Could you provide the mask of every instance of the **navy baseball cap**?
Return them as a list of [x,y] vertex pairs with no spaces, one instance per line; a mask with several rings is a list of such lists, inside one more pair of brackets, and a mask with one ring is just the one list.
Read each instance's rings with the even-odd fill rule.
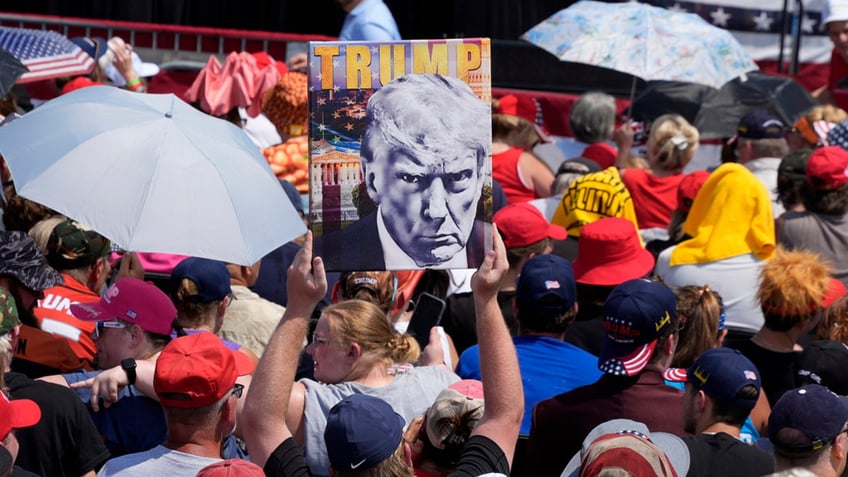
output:
[[[726,348],[715,348],[706,351],[697,358],[687,371],[687,381],[697,389],[702,390],[713,400],[731,404],[738,408],[753,409],[759,396],[761,385],[759,373],[754,364],[737,350]],[[740,390],[749,385],[756,386],[757,392],[753,399],[745,399],[736,397]]]
[[70,39],[70,40],[95,60],[99,60],[101,56],[105,54],[108,49],[107,42],[103,37],[75,37]]
[[676,298],[669,288],[659,283],[643,279],[633,279],[616,286],[609,295],[603,307],[604,325],[606,333],[599,356],[599,369],[609,374],[627,376],[638,375],[648,363],[653,355],[658,337],[664,334],[676,319]]
[[330,463],[336,471],[349,472],[366,470],[385,460],[397,449],[403,438],[404,418],[395,412],[388,403],[379,398],[363,394],[354,394],[342,400],[330,409],[324,433],[324,438]]
[[784,393],[776,403],[769,417],[768,424],[769,439],[777,453],[792,455],[814,454],[834,441],[838,435],[842,433],[848,420],[848,398],[836,395],[826,387],[816,384],[811,384]]
[[552,254],[536,255],[526,262],[516,280],[516,293],[515,298],[518,308],[532,313],[542,313],[551,317],[561,315],[573,307],[576,301],[576,288],[572,266],[568,260]]
[[848,370],[844,367],[848,360],[848,345],[839,341],[829,340],[818,340],[804,345],[804,349],[798,356],[796,363],[796,384],[820,384],[840,395],[848,395]]
[[197,294],[189,297],[182,297],[184,301],[204,302],[208,303],[222,299],[231,294],[230,276],[225,264],[220,261],[205,258],[189,257],[180,262],[172,271],[170,277],[170,294],[175,297],[183,279],[190,279],[197,287]]
[[782,120],[772,113],[766,110],[754,110],[744,115],[741,119],[737,129],[737,137],[749,139],[774,139],[783,138],[785,133],[786,127]]

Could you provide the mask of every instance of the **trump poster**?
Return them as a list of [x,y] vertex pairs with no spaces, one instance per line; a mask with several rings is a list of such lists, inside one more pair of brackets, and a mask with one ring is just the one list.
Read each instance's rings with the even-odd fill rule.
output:
[[492,194],[491,165],[491,89],[490,44],[488,39],[450,39],[388,42],[310,42],[308,51],[309,65],[310,221],[315,239],[315,254],[322,257],[328,271],[477,268],[491,246]]

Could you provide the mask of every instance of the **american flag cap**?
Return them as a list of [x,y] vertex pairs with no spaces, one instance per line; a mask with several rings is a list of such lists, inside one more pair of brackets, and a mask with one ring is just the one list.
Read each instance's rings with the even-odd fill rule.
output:
[[599,369],[608,374],[623,376],[634,376],[639,374],[646,366],[653,355],[656,348],[657,341],[655,340],[649,343],[629,348],[625,345],[618,344],[607,338],[602,345],[599,361]]

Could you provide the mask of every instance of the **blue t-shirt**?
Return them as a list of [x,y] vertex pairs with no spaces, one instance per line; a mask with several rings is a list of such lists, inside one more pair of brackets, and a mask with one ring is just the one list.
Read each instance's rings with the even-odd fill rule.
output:
[[[164,442],[167,434],[167,428],[162,408],[158,402],[143,395],[133,386],[127,386],[120,390],[117,401],[107,408],[100,403],[100,409],[97,413],[92,410],[90,402],[91,394],[89,388],[73,389],[87,407],[93,420],[113,458],[125,454],[144,451]],[[102,371],[79,371],[63,375],[69,384],[85,380],[98,375]]]
[[383,41],[402,40],[394,19],[388,7],[380,0],[365,0],[347,14],[339,36],[340,41]]
[[[100,403],[98,412],[93,411],[90,403],[91,393],[89,388],[73,389],[87,407],[94,422],[113,458],[127,454],[143,452],[165,442],[167,435],[167,425],[161,405],[156,400],[146,397],[132,385],[120,389],[117,402],[106,408]],[[233,435],[229,435],[223,442],[222,458],[248,458],[246,452],[241,449]],[[85,380],[96,376],[103,371],[78,371],[62,375],[69,384]]]
[[[598,380],[603,373],[598,369],[598,358],[591,354],[573,345],[554,338],[538,336],[520,336],[513,339],[516,349],[522,381],[525,401],[525,412],[520,431],[524,435],[529,434],[532,418],[533,406],[540,401],[585,385],[591,384]],[[479,349],[475,344],[463,352],[455,372],[464,379],[481,379]]]

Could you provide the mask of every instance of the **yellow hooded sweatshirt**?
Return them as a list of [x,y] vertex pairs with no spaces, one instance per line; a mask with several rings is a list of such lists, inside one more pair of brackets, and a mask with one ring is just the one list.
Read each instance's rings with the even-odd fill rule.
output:
[[671,253],[670,266],[706,263],[751,253],[760,260],[766,260],[772,257],[776,246],[774,223],[769,194],[764,185],[743,165],[735,163],[726,163],[717,168],[697,194],[683,228],[684,232],[692,238],[678,244]]

